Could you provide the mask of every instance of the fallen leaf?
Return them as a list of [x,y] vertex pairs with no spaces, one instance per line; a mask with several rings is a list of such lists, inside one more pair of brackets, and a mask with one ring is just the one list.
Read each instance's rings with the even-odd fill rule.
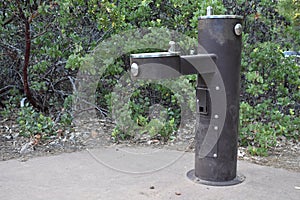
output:
[[41,134],[36,134],[34,137],[34,141],[32,143],[33,146],[37,145],[40,141],[41,139]]
[[98,132],[97,132],[94,130],[92,130],[91,133],[92,138],[96,138],[98,136]]
[[179,192],[175,192],[176,195],[180,196],[182,194]]
[[58,138],[63,137],[63,130],[61,129],[59,129],[55,132],[57,133],[57,137],[60,137]]

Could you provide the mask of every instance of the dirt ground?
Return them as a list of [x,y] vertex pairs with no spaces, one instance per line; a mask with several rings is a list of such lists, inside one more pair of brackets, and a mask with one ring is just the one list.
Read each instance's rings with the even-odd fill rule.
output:
[[[71,133],[59,136],[54,136],[51,139],[36,141],[36,138],[28,138],[20,136],[19,137],[17,125],[13,122],[4,120],[0,121],[0,161],[13,159],[17,159],[23,162],[31,158],[39,156],[46,156],[55,155],[67,152],[83,151],[87,149],[99,148],[112,145],[131,146],[150,146],[159,148],[163,147],[181,151],[194,151],[194,147],[193,122],[185,126],[182,130],[179,137],[172,141],[165,143],[157,139],[153,139],[146,136],[138,138],[134,141],[120,142],[116,143],[111,137],[111,133],[115,125],[115,124],[106,120],[101,120],[97,119],[95,120],[81,121],[76,123],[76,125]],[[246,160],[257,164],[290,170],[300,172],[300,142],[287,140],[283,137],[279,138],[277,146],[269,151],[269,156],[265,157],[252,156],[247,153],[247,149],[240,147],[238,153],[238,158],[242,160]]]

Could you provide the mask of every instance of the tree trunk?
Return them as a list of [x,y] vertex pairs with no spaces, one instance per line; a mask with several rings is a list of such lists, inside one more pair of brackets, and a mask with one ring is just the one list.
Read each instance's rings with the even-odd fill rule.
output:
[[33,97],[31,92],[30,89],[28,81],[28,70],[30,58],[31,44],[31,43],[30,22],[25,15],[20,5],[20,2],[17,0],[19,10],[20,14],[21,17],[24,22],[25,26],[25,52],[24,56],[23,75],[23,82],[24,92],[30,104],[34,107],[39,110],[41,110],[41,106],[38,105],[36,101]]

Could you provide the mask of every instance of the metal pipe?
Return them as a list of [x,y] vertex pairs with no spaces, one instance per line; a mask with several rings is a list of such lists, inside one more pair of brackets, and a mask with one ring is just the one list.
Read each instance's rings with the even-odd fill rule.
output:
[[212,15],[213,15],[213,8],[210,6],[208,6],[207,9],[207,16]]

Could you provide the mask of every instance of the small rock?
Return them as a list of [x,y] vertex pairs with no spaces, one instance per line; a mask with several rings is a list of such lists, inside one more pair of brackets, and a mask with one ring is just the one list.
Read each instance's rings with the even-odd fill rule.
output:
[[86,133],[88,132],[84,133],[83,132],[82,137],[84,139],[88,139],[90,137],[90,133]]
[[156,139],[152,140],[147,141],[147,143],[148,145],[153,144],[158,144],[160,141]]
[[32,142],[31,142],[24,144],[21,149],[20,152],[20,154],[26,154],[32,151],[33,151],[33,149]]
[[5,136],[7,140],[9,140],[13,139],[13,137],[10,133],[10,135],[7,135]]
[[28,158],[26,157],[22,157],[20,160],[20,162],[24,162],[28,161]]
[[245,156],[245,152],[239,149],[238,150],[238,157],[243,158]]
[[72,133],[70,134],[70,138],[68,139],[73,140],[75,139],[75,135],[76,134]]
[[155,189],[155,187],[154,186],[150,186],[150,189]]
[[15,133],[14,135],[13,133],[13,137],[14,139],[18,137],[19,135],[19,133]]

